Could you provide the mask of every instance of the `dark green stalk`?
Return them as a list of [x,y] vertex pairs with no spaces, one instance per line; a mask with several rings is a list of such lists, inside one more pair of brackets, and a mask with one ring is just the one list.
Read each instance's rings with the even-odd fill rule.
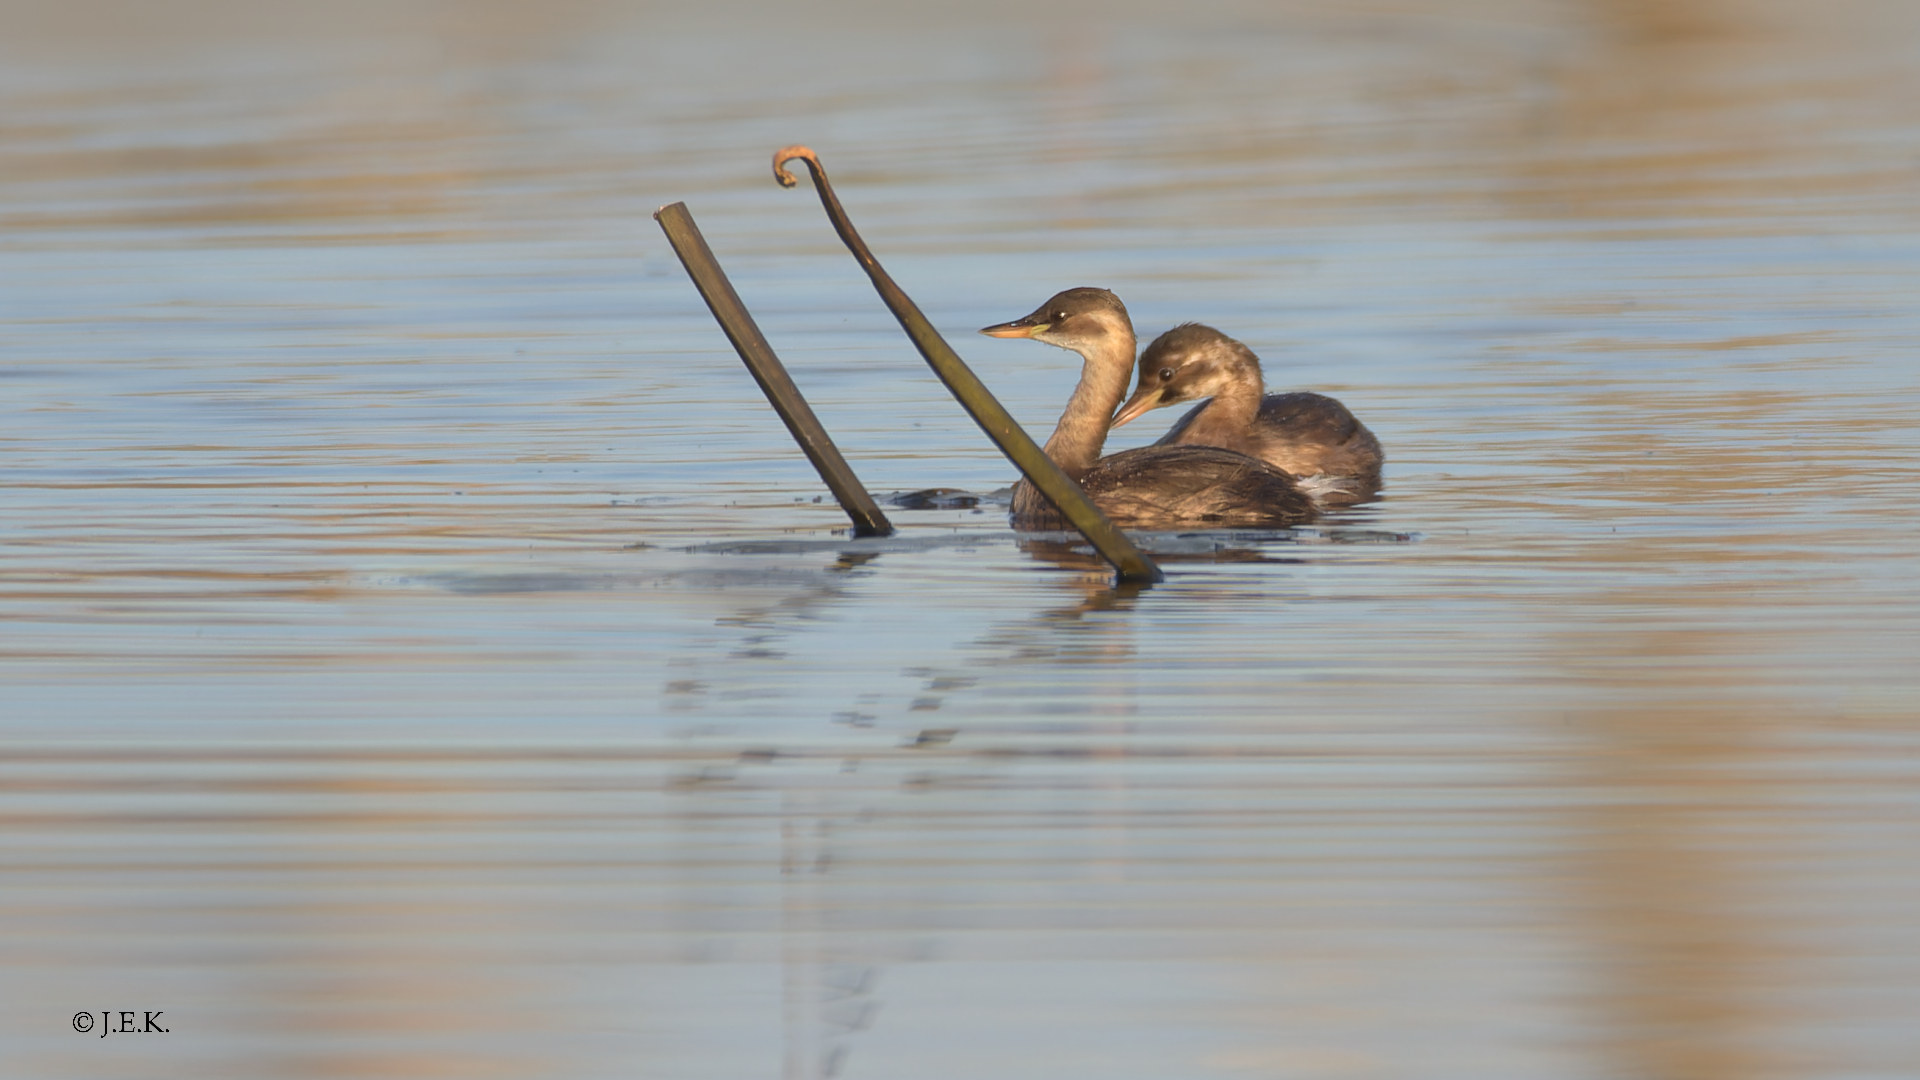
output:
[[893,534],[893,527],[855,475],[787,373],[728,280],[683,202],[664,207],[654,215],[710,310],[784,423],[853,523],[855,536],[885,536]]
[[813,177],[819,197],[835,230],[868,275],[879,294],[939,378],[993,442],[1036,488],[1116,569],[1122,582],[1159,582],[1163,576],[1156,564],[1133,544],[1024,431],[938,333],[915,304],[880,266],[845,214],[816,155],[805,146],[792,146],[775,153],[774,174],[781,186],[792,187],[798,181],[784,168],[790,160],[804,160]]

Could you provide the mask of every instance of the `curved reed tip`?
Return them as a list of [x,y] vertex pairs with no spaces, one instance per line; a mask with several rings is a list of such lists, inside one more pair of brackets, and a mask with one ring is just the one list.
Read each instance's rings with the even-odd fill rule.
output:
[[797,159],[804,159],[817,172],[820,168],[820,163],[816,154],[805,145],[793,145],[781,149],[776,152],[773,159],[773,167],[775,178],[781,186],[789,188],[796,186],[797,180],[785,167],[788,162]]

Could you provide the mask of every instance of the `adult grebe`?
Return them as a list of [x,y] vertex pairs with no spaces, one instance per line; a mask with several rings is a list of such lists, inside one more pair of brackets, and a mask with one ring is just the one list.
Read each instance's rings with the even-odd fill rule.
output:
[[[1100,458],[1114,408],[1125,394],[1137,338],[1120,298],[1103,289],[1078,288],[1059,293],[1026,317],[980,330],[988,336],[1030,338],[1080,353],[1084,361],[1080,381],[1044,450],[1120,527],[1158,529],[1205,527],[1280,527],[1314,520],[1316,507],[1285,472],[1243,454],[1211,446],[1153,446]],[[1024,479],[1015,485],[1012,502],[1012,524],[1021,531],[1066,529],[1065,520]]]
[[1350,504],[1372,498],[1378,492],[1383,454],[1376,436],[1336,399],[1309,392],[1265,394],[1258,357],[1243,344],[1208,326],[1191,322],[1163,333],[1140,355],[1136,390],[1111,423],[1117,428],[1151,410],[1193,400],[1211,398],[1182,417],[1154,446],[1201,445],[1223,447],[1255,457],[1298,478],[1314,478],[1303,484],[1324,504]]

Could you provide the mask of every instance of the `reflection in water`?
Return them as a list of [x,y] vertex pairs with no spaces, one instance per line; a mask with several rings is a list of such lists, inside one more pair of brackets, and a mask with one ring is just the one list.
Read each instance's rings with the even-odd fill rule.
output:
[[[1918,1059],[1916,735],[1915,296],[1915,8],[1869,1],[1314,4],[748,7],[104,1],[0,4],[0,683],[0,919],[14,1013],[0,1022],[13,1071],[32,1076],[1167,1076],[1804,1077],[1904,1075]],[[1304,531],[1146,537],[1169,581],[1128,590],[1071,540],[1013,535],[997,497],[1009,470],[927,374],[826,229],[764,175],[771,149],[805,139],[833,156],[842,193],[900,279],[954,335],[1075,282],[1119,290],[1145,333],[1199,319],[1249,343],[1285,384],[1339,396],[1394,450],[1387,499]],[[853,541],[647,221],[684,198],[841,448],[876,489],[919,496],[896,538]],[[1061,371],[987,340],[967,358],[1030,428],[1054,419]],[[124,1005],[176,1019],[166,1043],[78,1037],[64,1015]]]
[[[1791,1016],[1778,1005],[1779,991],[1792,984],[1793,936],[1777,916],[1794,868],[1809,862],[1801,833],[1779,792],[1777,731],[1810,726],[1810,719],[1761,702],[1739,710],[1727,701],[1738,686],[1714,686],[1713,672],[1735,675],[1746,657],[1765,653],[1770,630],[1732,624],[1706,629],[1656,629],[1618,615],[1567,638],[1565,663],[1587,685],[1613,685],[1616,708],[1588,708],[1568,716],[1588,745],[1571,763],[1573,784],[1595,797],[1569,808],[1569,834],[1580,840],[1567,867],[1568,907],[1587,921],[1594,965],[1595,1053],[1618,1074],[1707,1079],[1799,1075],[1788,1044],[1778,1036]],[[1700,608],[1737,611],[1749,602],[1742,595],[1701,597]],[[1596,612],[1633,609],[1639,598],[1602,596],[1591,605]]]
[[[1739,236],[1778,232],[1782,215],[1828,214],[1855,200],[1896,198],[1912,213],[1909,185],[1885,164],[1856,159],[1839,168],[1829,167],[1851,124],[1831,122],[1844,114],[1857,124],[1879,107],[1875,101],[1886,89],[1876,68],[1890,64],[1889,76],[1907,82],[1906,61],[1856,40],[1844,46],[1855,77],[1835,78],[1830,24],[1818,28],[1775,5],[1739,0],[1591,0],[1588,7],[1596,26],[1586,49],[1555,70],[1529,132],[1521,185],[1513,192],[1519,213],[1550,219],[1613,221],[1663,232],[1729,231],[1728,219],[1740,219]],[[1885,16],[1869,4],[1850,5],[1856,32]]]
[[1602,1029],[1594,1051],[1619,1074],[1712,1080],[1795,1073],[1772,1036],[1785,1018],[1766,1004],[1770,989],[1782,983],[1780,957],[1790,946],[1758,911],[1757,899],[1770,893],[1768,867],[1793,859],[1791,830],[1781,828],[1779,809],[1769,806],[1767,785],[1744,775],[1756,753],[1738,744],[1752,717],[1711,714],[1700,709],[1649,709],[1582,717],[1582,726],[1598,737],[1577,782],[1596,791],[1631,792],[1632,798],[1608,800],[1577,812],[1570,824],[1586,841],[1569,878],[1579,889],[1570,904],[1589,915],[1598,981],[1593,1002]]

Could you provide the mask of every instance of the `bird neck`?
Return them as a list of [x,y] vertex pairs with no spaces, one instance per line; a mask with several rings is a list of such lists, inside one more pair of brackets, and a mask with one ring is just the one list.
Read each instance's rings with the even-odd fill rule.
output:
[[1080,380],[1045,447],[1046,454],[1069,475],[1077,480],[1098,461],[1114,411],[1125,395],[1132,369],[1135,337],[1128,327],[1124,333],[1108,333],[1099,342],[1077,349],[1084,361]]
[[1211,400],[1190,423],[1182,441],[1229,447],[1233,443],[1221,440],[1246,431],[1255,423],[1264,397],[1264,384],[1257,370],[1237,371],[1218,385]]

